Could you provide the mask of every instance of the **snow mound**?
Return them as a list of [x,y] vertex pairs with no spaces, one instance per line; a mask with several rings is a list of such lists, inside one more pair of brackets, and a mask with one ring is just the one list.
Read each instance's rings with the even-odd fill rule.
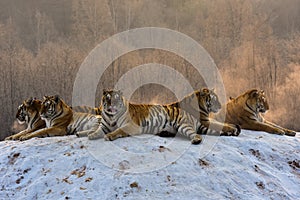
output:
[[90,141],[86,138],[77,138],[73,136],[46,138],[36,138],[26,141],[6,141],[0,142],[0,199],[117,199],[298,199],[300,195],[300,140],[299,133],[294,137],[273,135],[262,132],[243,131],[239,137],[221,137],[207,136],[201,145],[190,145],[188,140],[182,137],[170,138],[162,138],[155,136],[145,135],[120,139],[112,142],[102,140]]

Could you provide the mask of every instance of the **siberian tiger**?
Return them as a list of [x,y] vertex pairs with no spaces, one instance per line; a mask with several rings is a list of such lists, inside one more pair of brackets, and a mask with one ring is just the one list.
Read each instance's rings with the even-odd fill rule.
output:
[[26,100],[18,107],[16,117],[19,123],[22,124],[26,123],[28,127],[24,130],[18,133],[5,138],[5,140],[17,140],[21,137],[43,128],[46,127],[45,121],[44,121],[40,118],[39,113],[41,106],[41,101],[34,98],[30,98]]
[[[217,113],[221,108],[221,104],[218,97],[214,91],[206,88],[202,88],[193,92],[185,97],[180,101],[175,102],[169,105],[183,109],[187,112],[191,114],[197,119],[199,119],[200,123],[206,127],[208,127],[213,130],[217,131],[222,130],[221,136],[239,136],[241,129],[239,125],[230,124],[226,123],[222,123],[213,119],[209,117],[210,113]],[[158,135],[163,136],[172,136],[172,134],[165,132],[163,132]]]
[[263,131],[270,133],[284,135],[284,134],[290,136],[295,136],[296,132],[279,126],[266,120],[260,113],[264,113],[269,109],[269,105],[267,99],[263,90],[251,89],[236,98],[231,97],[226,106],[226,117],[225,121],[228,123],[240,124],[241,128],[250,130]]
[[99,127],[101,117],[97,115],[94,115],[86,113],[81,113],[73,112],[71,108],[58,96],[45,96],[43,101],[41,105],[40,113],[40,117],[44,120],[46,124],[46,128],[42,129],[26,135],[20,137],[20,140],[26,140],[35,137],[60,136],[75,134],[75,133],[81,136],[90,134],[96,131]]
[[199,132],[204,134],[207,133],[216,132],[217,131],[211,130],[204,126],[195,118],[187,112],[175,106],[165,105],[134,104],[130,103],[123,97],[121,92],[116,90],[103,90],[102,105],[102,110],[101,114],[102,118],[100,127],[101,131],[93,133],[88,136],[89,139],[97,139],[103,136],[105,140],[114,140],[118,138],[125,137],[132,135],[143,134],[157,134],[163,131],[174,133],[178,132],[180,134],[190,138],[192,144],[199,144],[202,140],[201,135],[196,133]]

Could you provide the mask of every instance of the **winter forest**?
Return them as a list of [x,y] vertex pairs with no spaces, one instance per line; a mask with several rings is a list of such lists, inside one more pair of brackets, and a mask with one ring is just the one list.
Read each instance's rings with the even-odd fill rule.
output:
[[[207,50],[215,62],[223,78],[227,95],[235,97],[251,88],[257,88],[265,90],[269,100],[270,110],[265,116],[269,120],[288,128],[300,131],[300,116],[299,112],[300,87],[300,0],[133,0],[127,1],[117,0],[0,0],[0,140],[14,132],[18,132],[20,128],[15,121],[16,110],[23,100],[29,97],[41,98],[45,95],[59,94],[68,104],[72,104],[72,89],[75,77],[80,65],[92,49],[104,40],[117,33],[138,27],[162,27],[182,32],[195,40]],[[158,63],[170,66],[183,74],[191,83],[194,88],[199,88],[204,86],[200,76],[189,62],[174,54],[166,51],[154,49],[146,49],[132,52],[120,57],[111,64],[99,81],[95,105],[99,105],[102,88],[112,88],[120,76],[132,68],[147,63]],[[166,103],[176,100],[169,90],[159,85],[150,84],[139,88],[132,97],[132,101],[142,103],[150,103],[154,98],[157,103]]]

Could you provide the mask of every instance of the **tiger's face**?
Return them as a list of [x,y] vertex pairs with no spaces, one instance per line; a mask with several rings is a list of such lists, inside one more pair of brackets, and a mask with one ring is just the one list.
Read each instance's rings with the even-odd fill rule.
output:
[[29,122],[32,118],[38,114],[41,107],[41,101],[34,98],[30,98],[26,100],[18,107],[16,117],[18,121],[20,124],[29,123]]
[[103,90],[103,94],[102,101],[103,111],[109,115],[114,115],[118,113],[123,109],[125,105],[123,99],[122,94],[120,91],[116,90]]
[[59,96],[57,95],[53,96],[44,96],[44,99],[42,103],[41,108],[40,115],[42,119],[52,119],[59,111],[60,106],[61,102]]
[[257,91],[253,91],[253,93],[251,95],[252,101],[254,105],[257,112],[265,113],[268,109],[269,111],[269,105],[267,99],[263,90],[260,91],[256,90]]
[[24,104],[22,104],[18,106],[16,117],[20,125],[21,124],[25,124],[23,123],[28,122],[28,113]]
[[221,104],[217,95],[213,90],[210,90],[206,88],[205,88],[201,90],[200,95],[203,99],[208,112],[212,112],[217,113],[221,108]]

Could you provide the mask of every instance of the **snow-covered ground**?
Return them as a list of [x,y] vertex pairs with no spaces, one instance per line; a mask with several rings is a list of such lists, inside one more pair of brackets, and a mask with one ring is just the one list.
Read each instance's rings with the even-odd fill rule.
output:
[[300,199],[300,138],[299,133],[294,137],[273,135],[262,132],[243,131],[239,137],[222,137],[206,136],[202,144],[198,145],[191,145],[187,139],[182,137],[170,138],[161,138],[156,136],[146,135],[125,138],[110,142],[102,140],[90,141],[86,138],[77,138],[73,136],[46,138],[35,138],[24,142],[16,141],[0,141],[0,199],[111,199],[294,199]]

